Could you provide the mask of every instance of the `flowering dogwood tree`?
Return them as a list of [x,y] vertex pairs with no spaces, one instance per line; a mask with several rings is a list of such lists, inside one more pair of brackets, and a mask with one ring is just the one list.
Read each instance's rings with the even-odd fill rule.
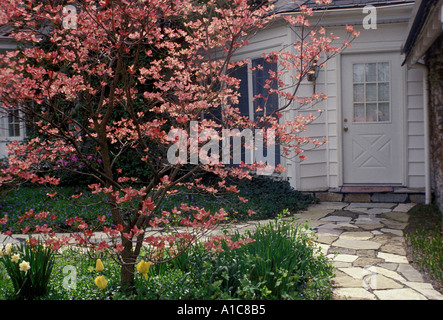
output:
[[[122,264],[121,278],[122,284],[132,284],[134,277],[134,269],[144,244],[149,248],[168,248],[172,256],[192,245],[204,231],[211,230],[226,217],[226,211],[211,212],[193,203],[183,203],[169,212],[159,209],[163,199],[180,189],[201,189],[208,193],[238,192],[236,186],[225,183],[225,177],[248,178],[264,163],[243,163],[238,166],[227,166],[219,161],[192,163],[188,159],[194,154],[209,156],[203,144],[208,141],[204,133],[209,129],[266,127],[274,130],[276,138],[282,146],[282,154],[303,156],[303,148],[309,144],[316,146],[325,143],[300,135],[315,116],[282,119],[284,111],[311,105],[327,97],[319,92],[307,97],[298,96],[298,88],[306,77],[349,43],[329,34],[322,28],[314,30],[308,22],[313,10],[302,5],[298,14],[283,17],[295,32],[300,31],[298,41],[279,51],[262,55],[267,60],[279,63],[278,71],[270,72],[264,88],[270,93],[279,96],[279,109],[253,120],[241,115],[238,108],[240,80],[231,74],[237,68],[248,64],[247,60],[234,60],[235,53],[247,45],[251,36],[279,17],[275,14],[271,3],[245,0],[86,0],[70,1],[0,0],[0,24],[9,26],[19,48],[0,54],[0,103],[7,110],[19,110],[19,115],[31,121],[38,134],[25,143],[10,143],[8,167],[1,170],[0,185],[19,179],[39,184],[56,185],[61,181],[49,173],[54,169],[78,171],[96,180],[89,186],[92,192],[105,194],[114,223],[101,229],[112,241],[94,241],[94,230],[79,217],[66,221],[80,229],[69,237],[56,238],[50,225],[37,225],[33,231],[28,226],[22,230],[51,235],[47,243],[56,248],[72,242],[115,254]],[[170,134],[175,128],[190,133],[192,124],[197,122],[200,135],[198,142],[193,144],[189,135],[185,138],[186,158],[174,163],[168,161],[167,153],[179,137]],[[135,150],[149,173],[149,179],[141,181],[117,167],[118,159],[128,150]],[[232,241],[226,235],[205,238],[207,249],[219,250],[221,241],[234,248],[244,244],[249,240]],[[222,177],[218,185],[206,186],[196,174],[203,171]],[[51,213],[30,210],[22,217],[39,219]],[[162,227],[168,232],[154,235],[146,230]],[[348,25],[349,36],[353,37],[357,33]],[[266,109],[266,99],[262,99],[261,109]],[[331,0],[317,0],[319,5]],[[5,216],[0,222],[6,223],[9,217]],[[80,194],[72,195],[73,202]],[[105,217],[97,217],[102,223]],[[276,171],[284,170],[278,165]]]

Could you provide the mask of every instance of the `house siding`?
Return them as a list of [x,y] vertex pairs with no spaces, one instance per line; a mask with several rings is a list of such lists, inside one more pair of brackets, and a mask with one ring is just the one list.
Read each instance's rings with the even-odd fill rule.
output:
[[[313,123],[308,126],[305,134],[313,138],[321,139],[325,137],[328,142],[324,145],[315,149],[306,151],[307,160],[299,163],[300,169],[300,177],[299,190],[320,190],[338,186],[339,179],[338,150],[337,110],[338,102],[337,103],[339,86],[337,84],[337,58],[333,58],[328,62],[324,68],[320,70],[316,84],[316,91],[325,93],[329,98],[321,102],[311,110],[301,111],[302,114],[307,115],[312,112],[319,117]],[[307,82],[303,89],[307,95],[313,90],[313,83]],[[324,111],[320,114],[314,112],[317,108]]]
[[411,69],[407,71],[407,90],[406,94],[407,104],[407,136],[408,140],[407,147],[407,186],[410,188],[423,188],[425,183],[424,144],[424,121],[423,98],[423,75],[421,70],[417,69]]
[[[324,137],[328,140],[327,144],[318,149],[306,152],[307,160],[297,163],[299,177],[294,179],[299,183],[293,184],[297,189],[305,191],[333,189],[339,187],[343,184],[341,160],[342,147],[341,142],[341,105],[340,66],[341,56],[337,56],[329,61],[319,74],[316,85],[318,92],[325,92],[329,98],[317,107],[324,110],[320,117],[308,128],[306,134],[312,137]],[[424,188],[425,181],[424,164],[424,132],[423,109],[423,87],[421,71],[413,69],[407,71],[405,66],[403,69],[404,79],[393,79],[393,81],[403,81],[403,96],[402,101],[404,113],[404,155],[398,155],[399,161],[404,161],[404,171],[403,186],[410,188]],[[361,32],[360,36],[352,43],[351,47],[346,49],[343,54],[350,53],[357,53],[362,54],[374,52],[393,51],[401,54],[400,48],[406,33],[407,21],[379,25],[377,30],[365,30],[356,26]],[[312,89],[312,83],[306,83],[303,89],[307,92]],[[340,34],[337,28],[329,28],[335,34]]]

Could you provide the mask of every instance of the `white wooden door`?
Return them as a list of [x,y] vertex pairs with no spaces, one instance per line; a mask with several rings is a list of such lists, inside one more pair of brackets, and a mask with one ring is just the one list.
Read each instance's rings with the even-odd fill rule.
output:
[[343,170],[343,184],[386,185],[398,185],[403,183],[403,167],[405,161],[403,151],[403,122],[402,75],[400,53],[387,53],[367,54],[342,55],[342,103]]

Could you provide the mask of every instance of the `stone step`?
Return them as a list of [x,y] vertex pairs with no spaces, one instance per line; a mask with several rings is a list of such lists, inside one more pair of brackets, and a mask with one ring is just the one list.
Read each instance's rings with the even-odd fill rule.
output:
[[307,191],[303,192],[314,196],[322,202],[355,202],[378,203],[407,203],[411,202],[416,203],[421,203],[425,202],[425,195],[424,191],[414,189],[400,188],[396,188],[391,192],[341,192],[340,187],[335,189]]

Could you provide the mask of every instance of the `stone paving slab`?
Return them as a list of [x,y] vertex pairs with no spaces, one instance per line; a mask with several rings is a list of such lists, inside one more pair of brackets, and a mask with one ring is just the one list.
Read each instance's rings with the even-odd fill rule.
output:
[[428,300],[425,296],[414,290],[410,288],[404,288],[400,289],[390,289],[378,290],[374,290],[374,293],[379,300]]
[[443,295],[423,279],[422,275],[409,262],[406,256],[406,246],[403,231],[406,227],[409,217],[408,212],[414,207],[415,203],[366,203],[362,202],[348,203],[334,203],[330,204],[325,202],[314,206],[297,216],[301,221],[310,219],[310,224],[316,234],[316,240],[322,251],[332,262],[336,270],[336,276],[333,280],[335,299],[366,300],[443,300]]
[[353,202],[355,203],[351,203],[347,206],[346,207],[347,210],[351,210],[355,208],[365,208],[370,209],[379,208],[392,209],[399,205],[396,203],[374,203],[370,202],[366,203],[361,202],[363,203]]

